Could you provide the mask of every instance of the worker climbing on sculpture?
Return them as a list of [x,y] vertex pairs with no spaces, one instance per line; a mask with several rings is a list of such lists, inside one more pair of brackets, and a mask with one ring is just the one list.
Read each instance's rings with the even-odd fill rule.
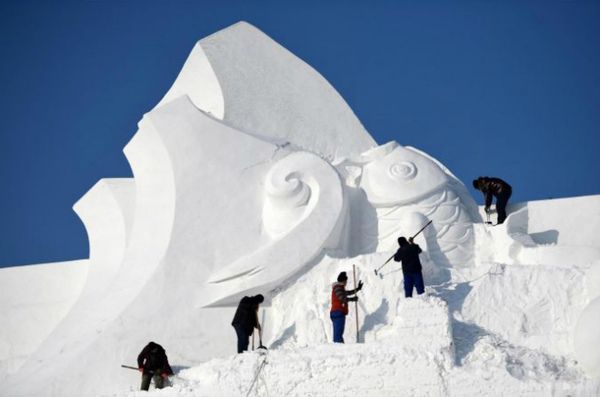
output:
[[352,290],[345,290],[348,278],[346,272],[342,272],[337,276],[337,281],[332,285],[331,304],[330,316],[333,327],[333,341],[336,343],[344,343],[343,337],[345,326],[345,318],[349,311],[348,306],[348,302],[358,301],[358,296],[353,296],[363,288],[363,282],[359,281],[357,288]]
[[488,224],[489,222],[489,215],[493,197],[497,197],[496,198],[497,224],[502,224],[505,220],[507,216],[506,211],[506,207],[509,199],[512,193],[512,187],[506,182],[499,178],[491,177],[480,177],[472,181],[475,189],[479,190],[483,193],[485,202],[485,211],[488,216]]

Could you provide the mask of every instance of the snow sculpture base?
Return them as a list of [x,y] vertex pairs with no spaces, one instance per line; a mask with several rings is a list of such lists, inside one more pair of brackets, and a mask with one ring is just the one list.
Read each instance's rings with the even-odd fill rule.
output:
[[600,349],[596,348],[600,345],[600,334],[597,329],[600,329],[600,298],[597,298],[590,303],[581,315],[577,323],[574,336],[575,354],[583,367],[589,375],[596,378],[600,378]]

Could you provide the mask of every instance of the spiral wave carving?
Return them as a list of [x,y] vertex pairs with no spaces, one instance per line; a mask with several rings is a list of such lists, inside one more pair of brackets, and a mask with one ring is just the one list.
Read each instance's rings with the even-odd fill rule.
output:
[[243,257],[226,267],[212,274],[209,283],[221,286],[220,292],[213,295],[210,304],[220,304],[260,289],[265,290],[278,285],[304,267],[325,248],[337,245],[339,238],[337,234],[344,213],[344,195],[340,177],[331,165],[316,155],[308,152],[294,152],[275,163],[265,176],[265,198],[263,212],[263,227],[272,240],[253,253]]
[[309,186],[302,180],[301,173],[288,170],[287,167],[276,167],[267,175],[265,188],[268,199],[275,205],[286,207],[300,207],[306,205],[310,199],[311,190]]

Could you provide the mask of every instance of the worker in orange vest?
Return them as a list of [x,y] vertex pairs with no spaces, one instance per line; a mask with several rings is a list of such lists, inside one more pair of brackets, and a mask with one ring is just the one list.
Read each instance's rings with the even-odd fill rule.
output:
[[343,335],[345,326],[345,318],[348,313],[348,302],[355,301],[359,301],[357,296],[350,297],[361,290],[363,285],[362,281],[359,281],[357,289],[347,290],[345,288],[348,278],[346,272],[341,272],[337,278],[337,282],[332,285],[331,305],[330,316],[333,326],[333,341],[336,343],[344,343]]

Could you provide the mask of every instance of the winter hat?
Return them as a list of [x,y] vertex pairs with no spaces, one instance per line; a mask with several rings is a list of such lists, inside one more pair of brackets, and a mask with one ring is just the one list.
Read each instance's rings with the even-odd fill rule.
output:
[[262,303],[264,300],[264,296],[261,294],[259,294],[254,297],[258,303]]
[[348,279],[346,272],[342,272],[338,275],[337,280],[339,282],[347,281]]
[[472,183],[473,183],[473,187],[476,189],[479,189],[479,186],[478,179],[474,179]]
[[404,246],[408,244],[408,242],[406,238],[402,236],[403,237],[399,237],[397,241],[400,246]]

